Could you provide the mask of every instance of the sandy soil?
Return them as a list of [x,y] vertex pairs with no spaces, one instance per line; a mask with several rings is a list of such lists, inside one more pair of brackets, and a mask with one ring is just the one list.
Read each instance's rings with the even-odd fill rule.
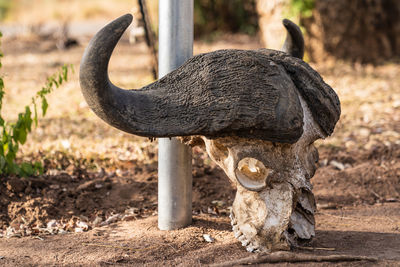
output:
[[[4,115],[11,120],[51,73],[63,63],[73,63],[76,67],[70,82],[55,92],[49,99],[49,113],[34,131],[19,155],[26,160],[42,160],[47,172],[42,176],[19,179],[11,177],[1,177],[0,185],[0,266],[96,266],[123,265],[144,266],[171,265],[198,266],[224,262],[250,256],[232,234],[228,217],[229,209],[234,197],[234,190],[221,170],[216,167],[200,149],[194,148],[193,171],[193,224],[188,228],[172,231],[157,230],[157,144],[144,138],[133,137],[110,128],[92,114],[81,96],[77,79],[79,61],[87,41],[82,40],[80,46],[64,51],[56,50],[54,41],[31,37],[3,40],[4,57],[2,74],[5,78],[7,91]],[[339,266],[400,265],[400,96],[399,87],[400,71],[397,64],[377,66],[350,66],[343,63],[327,64],[323,66],[314,66],[337,91],[342,101],[343,115],[332,138],[318,143],[320,154],[320,167],[313,179],[314,189],[318,203],[316,237],[308,247],[295,250],[295,254],[365,256],[377,258],[378,262],[360,261],[334,263]],[[121,87],[130,88],[138,87],[151,81],[149,52],[143,43],[129,45],[125,40],[117,47],[110,66],[110,78]],[[229,36],[214,43],[196,43],[195,53],[225,48],[253,49],[261,46],[257,40],[242,36]],[[308,262],[294,265],[324,266],[329,263]],[[204,233],[215,239],[212,243],[205,242]]]

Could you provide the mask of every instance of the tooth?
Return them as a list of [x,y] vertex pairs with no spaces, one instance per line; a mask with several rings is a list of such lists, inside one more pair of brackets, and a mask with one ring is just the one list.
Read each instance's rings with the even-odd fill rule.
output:
[[254,250],[255,248],[251,246],[247,247],[246,246],[246,250],[249,252],[254,252]]
[[247,239],[244,235],[241,236],[237,239],[243,244],[241,245],[245,246],[249,245],[250,241],[248,240]]
[[243,233],[239,231],[237,231],[233,230],[235,231],[234,234],[235,238],[237,238],[238,239],[241,235],[242,237]]

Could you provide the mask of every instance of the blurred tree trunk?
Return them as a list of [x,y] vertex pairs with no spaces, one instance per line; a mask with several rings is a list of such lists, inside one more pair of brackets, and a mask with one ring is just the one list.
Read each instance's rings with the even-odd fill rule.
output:
[[322,61],[327,56],[365,63],[370,62],[374,63],[390,59],[400,54],[400,0],[394,0],[316,0],[313,16],[307,19],[301,19],[301,24],[303,24],[307,32],[307,46],[306,50],[313,61]]
[[271,49],[275,49],[279,50],[283,44],[286,33],[284,28],[282,24],[283,14],[285,9],[290,1],[288,0],[256,0],[256,6],[259,17],[259,25],[261,37],[265,47]]
[[[400,0],[315,0],[315,6],[310,17],[302,17],[302,14],[298,14],[299,21],[305,30],[306,51],[309,59],[313,61],[323,61],[327,58],[341,59],[364,63],[377,63],[385,60],[389,60],[400,55]],[[291,0],[257,0],[257,10],[259,14],[259,25],[263,41],[268,48],[279,49],[283,41],[285,34],[281,21],[295,1]]]

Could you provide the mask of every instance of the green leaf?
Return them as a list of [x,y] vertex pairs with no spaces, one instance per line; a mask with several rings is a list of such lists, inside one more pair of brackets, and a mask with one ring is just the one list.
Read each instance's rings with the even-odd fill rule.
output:
[[3,171],[6,165],[6,161],[4,156],[2,154],[0,157],[0,167],[1,173]]
[[21,129],[19,132],[18,138],[18,142],[22,144],[22,145],[25,144],[25,143],[27,139],[27,130],[25,129]]
[[65,66],[65,64],[62,68],[62,76],[65,81],[69,80],[68,79],[68,66]]
[[2,134],[0,137],[0,174],[16,174],[20,176],[42,174],[44,171],[43,165],[39,162],[32,163],[26,162],[19,164],[15,163],[16,156],[19,149],[19,144],[26,144],[28,134],[32,129],[32,123],[34,122],[36,127],[38,124],[38,115],[36,99],[40,97],[41,101],[42,115],[46,115],[49,104],[45,96],[53,91],[54,87],[59,87],[68,77],[68,71],[70,67],[72,70],[72,65],[68,66],[64,65],[59,72],[49,77],[44,87],[39,90],[32,99],[33,111],[34,113],[32,118],[32,113],[31,106],[25,106],[24,113],[20,113],[16,122],[12,123],[6,121],[1,117],[2,101],[5,94],[4,87],[4,81],[0,76],[0,127],[2,127]]
[[32,113],[29,106],[26,106],[25,111],[25,117],[24,115],[25,122],[25,126],[28,132],[32,131],[31,130],[31,126],[33,121],[31,117]]
[[29,175],[33,175],[35,173],[34,170],[34,169],[30,163],[27,163],[25,162],[20,165],[21,170],[25,173],[23,174]]
[[42,115],[45,116],[48,108],[48,103],[45,97],[42,97]]
[[18,166],[13,162],[7,162],[6,169],[6,173],[11,174],[17,174],[19,170]]
[[9,142],[3,142],[3,146],[1,147],[3,147],[3,151],[5,152],[8,151],[9,147]]
[[34,109],[34,117],[33,119],[35,123],[35,127],[39,126],[38,125],[38,118],[37,107],[36,102],[34,97],[32,97],[32,101]]
[[39,175],[43,174],[44,170],[44,169],[41,163],[39,162],[35,162],[33,166],[35,174],[38,175]]
[[10,148],[13,147],[9,145],[11,144],[8,145],[9,148],[8,152],[5,158],[7,163],[10,165],[13,163],[16,156],[15,151],[14,153],[13,149]]

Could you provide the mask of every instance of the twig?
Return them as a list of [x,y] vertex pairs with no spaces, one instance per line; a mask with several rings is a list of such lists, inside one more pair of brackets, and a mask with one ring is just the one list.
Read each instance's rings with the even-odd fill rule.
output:
[[381,200],[381,199],[385,199],[381,197],[383,196],[381,196],[374,191],[375,190],[370,189],[370,192],[376,197]]
[[333,251],[337,250],[335,248],[331,248],[317,247],[303,247],[299,246],[301,247],[297,247],[295,248],[301,249],[314,251],[315,250],[329,251]]
[[288,262],[292,263],[303,262],[335,262],[358,261],[377,261],[378,259],[376,258],[360,256],[346,255],[333,255],[325,256],[319,255],[299,254],[291,252],[285,252],[282,251],[269,254],[261,254],[248,257],[237,260],[229,261],[223,263],[210,265],[210,266],[215,267],[224,267],[240,265],[258,264],[267,263],[277,263]]
[[173,252],[177,252],[177,251],[171,244],[167,243],[168,246],[170,247],[175,251]]

